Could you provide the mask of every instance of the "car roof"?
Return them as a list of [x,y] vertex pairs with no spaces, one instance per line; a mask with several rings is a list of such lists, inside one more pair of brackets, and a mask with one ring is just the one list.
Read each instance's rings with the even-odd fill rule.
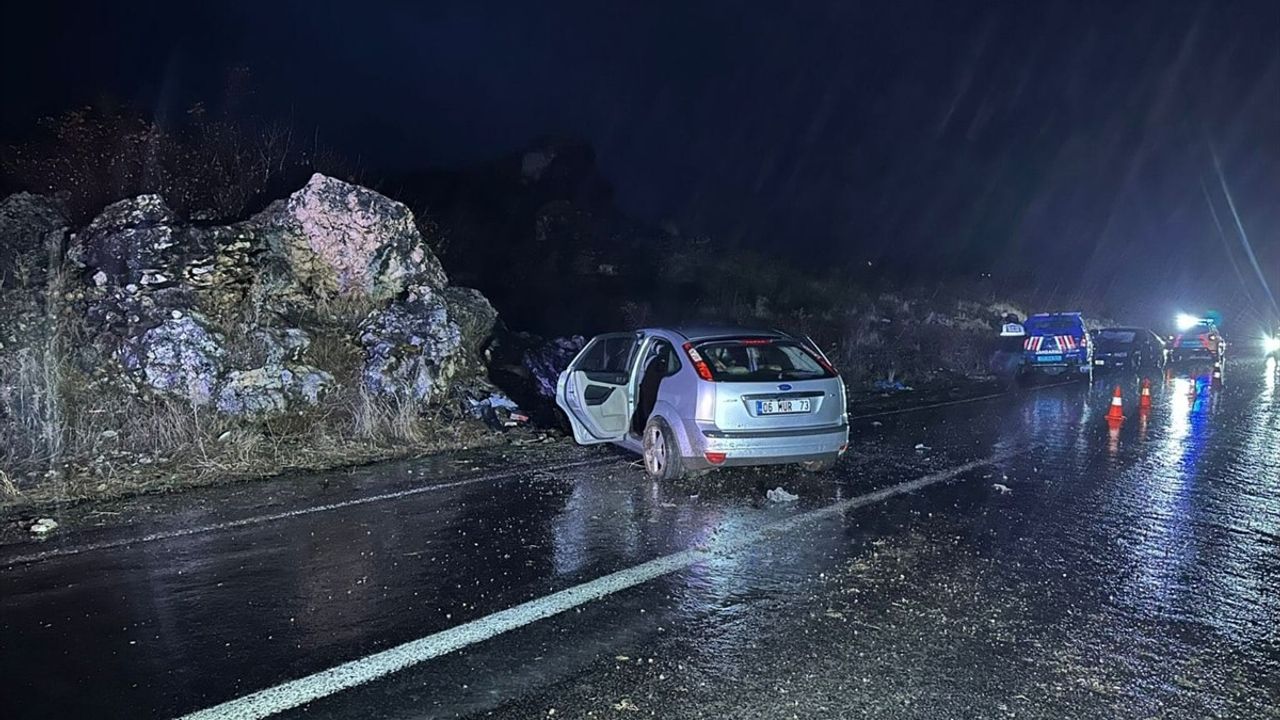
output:
[[679,335],[690,341],[703,341],[712,339],[744,337],[762,337],[783,338],[789,336],[781,331],[724,324],[702,324],[698,325],[685,325],[663,328],[651,328],[651,330],[660,330]]
[[1082,313],[1077,311],[1071,312],[1059,312],[1037,313],[1030,315],[1027,319],[1029,320],[1039,318],[1072,317],[1077,319],[1082,317]]
[[1097,329],[1097,332],[1112,332],[1116,331],[1133,332],[1145,332],[1150,331],[1146,328],[1134,326],[1115,326],[1113,327],[1106,327]]

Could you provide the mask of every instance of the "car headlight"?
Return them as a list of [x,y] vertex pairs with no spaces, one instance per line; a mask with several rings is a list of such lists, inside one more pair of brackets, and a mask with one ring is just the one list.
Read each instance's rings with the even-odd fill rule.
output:
[[1280,337],[1267,335],[1263,339],[1263,348],[1266,353],[1274,353],[1280,351]]

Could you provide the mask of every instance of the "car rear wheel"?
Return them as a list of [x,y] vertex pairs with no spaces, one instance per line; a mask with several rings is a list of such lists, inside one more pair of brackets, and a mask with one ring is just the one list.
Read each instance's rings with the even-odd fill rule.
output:
[[676,480],[684,476],[683,462],[678,445],[670,428],[662,418],[651,418],[646,425],[643,436],[643,456],[645,471],[652,478],[665,481]]

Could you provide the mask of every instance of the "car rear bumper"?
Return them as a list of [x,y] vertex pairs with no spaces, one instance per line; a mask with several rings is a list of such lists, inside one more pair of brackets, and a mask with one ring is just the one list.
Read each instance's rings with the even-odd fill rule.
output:
[[1134,362],[1132,358],[1120,358],[1105,356],[1099,357],[1095,356],[1094,363],[1094,367],[1098,369],[1122,369],[1132,367]]
[[[849,429],[847,424],[809,428],[793,428],[774,430],[726,431],[713,428],[699,428],[694,441],[696,456],[688,459],[691,466],[698,467],[715,467],[757,465],[801,462],[829,458],[842,452],[848,447]],[[704,458],[707,453],[724,453],[725,459],[720,463],[711,463]]]
[[1059,374],[1073,370],[1078,370],[1082,372],[1088,370],[1091,366],[1088,361],[1072,359],[1068,359],[1060,362],[1034,362],[1030,360],[1024,361],[1021,368],[1023,373],[1032,373]]

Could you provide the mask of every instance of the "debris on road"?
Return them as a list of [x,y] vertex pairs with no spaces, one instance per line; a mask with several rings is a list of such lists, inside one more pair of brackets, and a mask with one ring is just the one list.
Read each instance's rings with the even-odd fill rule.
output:
[[40,518],[29,527],[30,532],[36,535],[44,535],[49,533],[56,529],[59,525],[56,521],[51,518]]
[[919,452],[924,452],[933,449],[929,446],[928,446],[923,443],[917,443],[914,447],[915,450]]
[[767,497],[770,502],[780,503],[783,502],[792,502],[798,500],[799,496],[791,493],[781,487],[777,487],[767,491]]
[[879,427],[883,426],[883,422],[879,421],[874,421],[870,424],[874,427]]
[[529,421],[529,415],[521,410],[517,404],[503,393],[495,392],[480,400],[469,399],[471,414],[495,429],[517,427]]
[[1007,494],[1011,493],[1011,488],[1004,484],[1000,483],[993,483],[992,487],[996,490],[1001,494]]

